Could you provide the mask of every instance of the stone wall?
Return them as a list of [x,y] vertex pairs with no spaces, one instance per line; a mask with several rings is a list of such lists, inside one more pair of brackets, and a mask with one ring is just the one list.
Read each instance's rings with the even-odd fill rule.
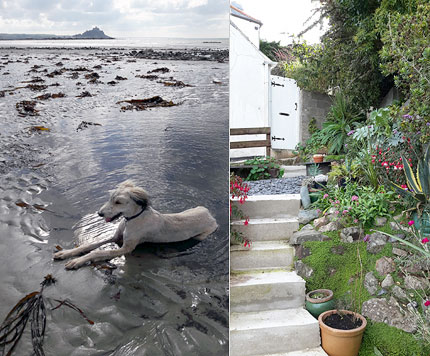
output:
[[317,127],[321,130],[322,124],[325,120],[327,112],[332,104],[332,100],[329,95],[319,93],[300,90],[300,97],[299,101],[300,105],[300,109],[299,113],[300,117],[300,134],[299,136],[300,142],[305,142],[310,136],[308,129],[311,119],[315,117]]

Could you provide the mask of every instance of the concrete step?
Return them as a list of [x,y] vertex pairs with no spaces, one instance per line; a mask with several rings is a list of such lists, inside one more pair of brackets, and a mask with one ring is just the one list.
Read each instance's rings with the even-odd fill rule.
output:
[[230,356],[246,356],[261,355],[291,352],[308,348],[316,348],[320,346],[320,335],[318,321],[314,318],[305,310],[301,308],[295,308],[293,309],[275,310],[247,313],[231,313],[230,320]]
[[233,204],[237,205],[241,209],[243,213],[251,219],[254,218],[272,218],[290,216],[298,216],[300,205],[300,194],[284,194],[282,195],[258,195],[248,196],[248,197],[244,204],[240,204],[237,198],[233,199]]
[[326,352],[320,347],[316,348],[300,350],[286,353],[269,354],[261,355],[259,356],[328,356]]
[[297,218],[287,216],[285,217],[257,219],[250,219],[247,226],[244,225],[244,220],[232,221],[231,224],[234,228],[236,230],[243,233],[243,236],[252,241],[285,240],[289,240],[293,233],[299,229],[299,223]]
[[251,312],[278,309],[298,308],[304,306],[305,296],[305,281],[294,272],[280,271],[274,271],[231,274],[230,281],[230,310],[233,312]]
[[294,248],[287,243],[282,241],[260,241],[256,242],[253,242],[251,248],[248,248],[241,245],[234,245],[230,246],[230,266],[232,271],[241,271],[263,269],[286,269],[291,270],[293,266],[294,252]]
[[283,178],[289,177],[306,176],[306,166],[292,165],[281,165],[281,169],[282,167],[284,169],[284,173]]

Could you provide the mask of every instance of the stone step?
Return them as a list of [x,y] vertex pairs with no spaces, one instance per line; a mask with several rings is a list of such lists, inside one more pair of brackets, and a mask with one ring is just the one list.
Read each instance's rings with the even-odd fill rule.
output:
[[239,209],[241,209],[243,213],[251,219],[254,218],[272,218],[290,216],[298,216],[300,205],[300,194],[284,194],[282,195],[253,195],[248,197],[244,204],[239,203],[238,199],[233,199],[233,204],[237,205]]
[[232,271],[240,271],[264,269],[286,269],[291,270],[293,266],[294,254],[294,248],[284,241],[256,241],[258,242],[253,242],[251,248],[245,247],[241,245],[230,245],[230,266]]
[[317,348],[307,349],[290,352],[286,353],[269,354],[259,355],[262,356],[328,356],[326,352],[320,347]]
[[247,356],[285,353],[308,348],[316,348],[320,346],[320,335],[318,321],[314,318],[303,308],[296,308],[292,309],[276,310],[247,313],[231,313],[230,320],[230,356]]
[[286,217],[257,219],[250,219],[247,226],[244,225],[245,220],[232,221],[231,224],[235,230],[242,232],[243,236],[252,241],[284,240],[288,240],[294,232],[298,231],[299,227],[298,219],[286,215]]
[[230,281],[230,310],[233,312],[250,312],[278,309],[298,308],[304,306],[305,294],[305,281],[294,272],[274,270],[274,271],[231,274]]

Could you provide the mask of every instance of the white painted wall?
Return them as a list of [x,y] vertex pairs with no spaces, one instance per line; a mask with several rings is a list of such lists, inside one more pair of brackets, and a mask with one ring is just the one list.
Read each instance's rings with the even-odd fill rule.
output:
[[[258,49],[234,24],[230,24],[230,31],[230,128],[267,127],[270,123],[270,108],[269,104],[270,98],[270,70],[275,64],[262,53]],[[250,148],[246,149],[238,149],[230,150],[230,157],[235,158],[243,156],[265,155],[265,148]],[[260,139],[265,137],[255,136],[248,136],[230,137],[231,141],[236,141]]]
[[230,16],[231,20],[240,30],[257,48],[259,48],[260,34],[260,25],[256,23],[252,22],[233,16]]

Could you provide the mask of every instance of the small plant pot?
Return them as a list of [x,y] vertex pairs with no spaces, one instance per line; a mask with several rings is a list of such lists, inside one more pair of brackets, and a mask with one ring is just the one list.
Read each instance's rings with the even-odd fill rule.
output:
[[324,159],[324,156],[321,154],[315,154],[314,156],[313,154],[313,159],[314,163],[322,163]]
[[[330,310],[320,314],[318,319],[321,332],[321,339],[322,347],[329,356],[357,356],[361,345],[363,334],[367,324],[366,319],[360,314],[344,310]],[[325,321],[330,315],[339,313],[352,315],[361,320],[362,322],[361,326],[354,329],[348,330],[335,329],[325,324]]]
[[318,319],[319,315],[324,312],[330,310],[334,308],[333,292],[328,289],[318,289],[309,292],[306,296],[306,308],[314,317]]

